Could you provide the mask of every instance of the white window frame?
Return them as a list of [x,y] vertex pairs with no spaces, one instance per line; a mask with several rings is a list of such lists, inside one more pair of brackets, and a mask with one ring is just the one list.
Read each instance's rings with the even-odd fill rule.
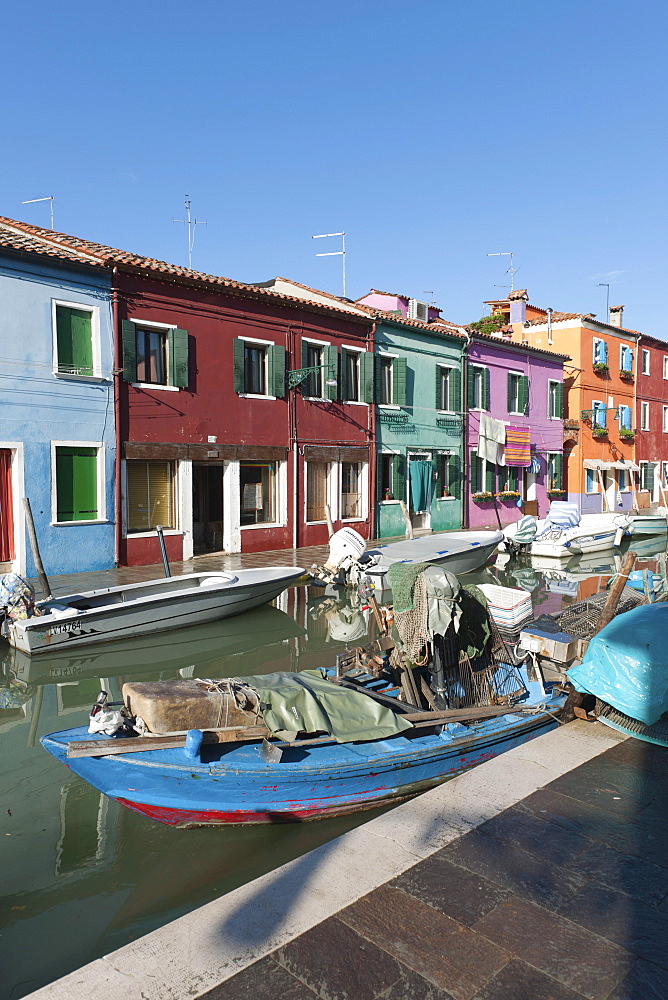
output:
[[[394,363],[394,360],[400,357],[399,355],[380,350],[378,353],[379,357],[384,358],[390,358]],[[402,408],[398,404],[392,403],[378,403],[377,405],[386,409],[399,410]],[[390,385],[391,397],[394,398],[394,376],[393,365],[392,363],[391,372]]]
[[[323,365],[324,363],[324,348],[333,346],[331,342],[318,340],[311,337],[301,337],[301,344],[305,343],[317,346],[323,349]],[[318,396],[309,396],[303,395],[302,398],[309,401],[328,402],[328,401],[324,395]],[[321,369],[321,386],[324,392],[325,378],[324,370]],[[309,523],[320,523],[318,522],[306,522]]]
[[633,370],[633,362],[634,358],[633,354],[634,350],[632,346],[628,344],[620,344],[619,353],[619,367],[620,371],[623,371],[623,358],[624,350],[626,349],[631,351],[631,356],[632,366],[629,370],[632,374]]
[[645,431],[650,429],[650,407],[649,402],[640,401],[640,429]]
[[[345,344],[341,344],[341,351],[352,354],[358,354],[358,394],[360,398],[357,400],[342,399],[341,401],[347,405],[359,405],[367,407],[370,405],[361,398],[363,394],[362,388],[361,365],[361,355],[365,353],[364,348]],[[343,365],[343,357],[341,361]]]
[[[548,419],[557,420],[561,420],[562,418],[557,416],[550,413],[551,407],[551,388],[552,386],[556,387],[564,384],[558,380],[552,379],[548,379],[548,396],[547,405]],[[556,388],[555,390],[555,404],[556,402]]]
[[[507,370],[507,376],[512,375],[517,377],[522,378],[525,372],[514,370]],[[522,411],[518,409],[514,410],[508,411],[510,415],[523,415]],[[519,407],[519,388],[520,384],[518,381],[517,386],[517,404]]]
[[484,370],[489,367],[483,364],[474,363],[469,366],[473,370],[474,390],[474,398],[475,396],[475,377],[477,373],[480,373],[480,397],[479,402],[476,406],[475,399],[472,408],[470,409],[482,412],[484,409],[482,405],[483,400],[482,397],[482,393],[484,386]]
[[[602,338],[598,337],[594,337],[592,340],[592,364],[597,364],[596,355],[596,344],[602,344],[606,345],[607,350],[607,341]],[[609,357],[609,353],[606,349],[606,356]]]
[[663,405],[662,410],[662,431],[664,434],[668,433],[668,405]]
[[668,356],[664,355],[663,358],[663,379],[668,381]]
[[650,375],[650,350],[643,348],[641,350],[641,373],[645,375]]
[[[287,470],[288,464],[286,460],[272,459],[258,459],[259,462],[268,462],[273,461],[276,467],[275,480],[275,503],[276,521],[245,525],[239,524],[239,530],[243,532],[269,528],[282,527],[287,526]],[[243,460],[238,460],[239,472],[241,464]]]
[[[449,372],[451,379],[453,376],[453,372],[458,373],[458,368],[453,365],[439,362],[438,361],[437,366],[441,371],[445,370]],[[448,407],[437,408],[437,412],[441,414],[452,414],[456,412]],[[450,399],[450,383],[448,386],[448,404]],[[439,375],[439,385],[441,384],[440,381],[443,375]]]
[[[338,471],[336,467],[339,462],[331,461],[313,460],[319,464],[326,464],[327,466],[325,494],[326,492],[326,505],[330,507],[330,512],[333,520],[338,519],[334,516],[338,513]],[[307,458],[304,463],[303,515],[303,524],[308,525],[327,524],[326,519],[311,521],[307,521],[308,497],[308,468],[309,461]]]
[[[275,341],[261,339],[242,335],[238,339],[245,343],[253,344],[267,348],[275,345]],[[242,392],[237,394],[239,398],[260,399],[271,400],[275,400],[279,397],[266,393],[250,393]],[[265,350],[264,369],[265,367],[265,387],[269,385],[268,355]]]
[[661,481],[663,486],[665,490],[668,485],[668,461],[661,461]]
[[[354,463],[348,462],[345,459],[338,462],[337,478],[338,486],[337,492],[338,518],[343,524],[357,523],[366,521],[368,517],[368,471],[369,463],[361,460]],[[360,494],[360,515],[356,517],[344,517],[342,507],[343,463],[352,464],[357,464],[361,466],[359,474]]]
[[[592,495],[600,492],[599,487],[599,483],[597,478],[595,474],[596,470],[585,468],[585,495]],[[592,474],[593,489],[588,489],[589,474]]]
[[[68,379],[85,382],[92,382],[109,381],[101,374],[100,320],[100,313],[99,306],[61,299],[51,298],[52,331],[52,370],[55,377],[62,379]],[[58,355],[56,311],[58,306],[91,313],[91,330],[93,374],[91,375],[62,372],[58,371]]]
[[[103,442],[51,440],[51,526],[79,526],[93,524],[109,523],[106,514],[106,502],[105,449]],[[56,449],[61,447],[84,448],[97,448],[97,510],[102,516],[95,519],[70,521],[57,521],[57,492],[56,469]]]

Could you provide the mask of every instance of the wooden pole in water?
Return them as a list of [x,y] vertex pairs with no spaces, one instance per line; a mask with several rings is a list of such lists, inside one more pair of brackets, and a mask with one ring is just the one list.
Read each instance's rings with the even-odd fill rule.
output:
[[408,510],[406,503],[403,499],[399,501],[401,511],[405,521],[406,525],[406,535],[409,539],[413,539],[413,529]]
[[49,583],[44,570],[39,550],[35,528],[29,498],[24,497],[23,500],[28,531],[32,554],[40,584],[45,600],[51,599],[52,595]]
[[629,575],[633,568],[637,557],[636,552],[630,551],[626,553],[619,572],[616,576],[605,603],[596,630],[598,632],[611,621],[614,616],[616,608]]
[[156,529],[160,546],[164,569],[165,575],[167,578],[171,577],[171,573],[167,555],[162,526],[158,525]]

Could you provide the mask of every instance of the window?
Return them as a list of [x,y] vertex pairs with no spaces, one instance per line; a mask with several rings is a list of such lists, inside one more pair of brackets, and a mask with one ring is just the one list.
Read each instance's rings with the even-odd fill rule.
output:
[[247,462],[241,461],[240,466],[240,522],[242,526],[264,523],[274,523],[276,519],[276,462]]
[[98,507],[98,464],[99,448],[92,446],[55,446],[56,522],[71,522],[96,520],[100,518]]
[[547,453],[547,490],[560,490],[564,487],[562,485],[563,479],[563,457],[561,453]]
[[563,419],[563,382],[550,380],[548,383],[548,417],[554,419]]
[[458,454],[441,454],[438,458],[438,462],[437,469],[439,481],[439,492],[437,495],[441,497],[458,497],[460,492],[460,481],[459,458]]
[[361,397],[360,379],[361,373],[360,352],[353,351],[346,349],[342,352],[342,398],[349,402],[359,402]]
[[461,377],[459,369],[436,365],[436,409],[456,413],[461,412]]
[[187,388],[189,380],[189,348],[187,331],[163,324],[132,321],[123,321],[121,326],[122,342],[123,378],[126,382],[177,388]]
[[480,409],[489,410],[490,404],[489,370],[481,366],[474,365],[469,367],[468,372],[467,401],[469,409]]
[[641,430],[649,430],[650,424],[649,402],[641,402],[640,406],[641,418]]
[[668,433],[668,406],[664,405],[663,410],[662,427],[663,433]]
[[127,533],[152,531],[159,525],[165,528],[175,528],[174,477],[174,464],[168,461],[150,461],[128,460],[126,464],[127,496]]
[[323,377],[324,351],[323,347],[309,342],[303,342],[303,368],[318,368],[318,370],[310,373],[302,384],[302,391],[304,396],[316,398],[323,398]]
[[358,462],[342,462],[341,467],[341,519],[360,519],[362,515],[362,464]]
[[661,468],[662,484],[664,488],[668,487],[668,461],[662,461]]
[[663,378],[664,380],[668,380],[668,356],[664,356],[663,359]]
[[167,385],[167,333],[163,330],[144,328],[136,326],[136,376],[138,382]]
[[608,366],[608,346],[606,342],[600,339],[594,338],[593,343],[593,362],[594,366]]
[[392,405],[394,401],[393,386],[393,358],[381,356],[379,362],[378,402],[382,405]]
[[328,502],[328,482],[329,464],[325,462],[309,462],[307,463],[306,486],[306,522],[313,522],[326,521],[326,516],[325,508]]
[[619,417],[619,429],[625,431],[631,431],[632,429],[631,423],[632,415],[631,407],[626,405],[620,405],[618,409]]
[[498,475],[497,488],[499,492],[505,492],[510,491],[515,492],[519,492],[519,469],[516,467],[504,466],[497,469]]
[[381,453],[378,457],[378,466],[377,473],[379,488],[379,501],[394,500],[393,469],[394,455],[385,453]]
[[607,420],[607,408],[603,402],[594,400],[592,403],[592,429],[602,429],[606,428]]
[[650,351],[644,348],[641,353],[642,374],[650,375]]
[[470,469],[470,487],[472,493],[485,492],[494,493],[495,489],[496,469],[496,465],[478,456],[476,451],[471,452]]
[[639,475],[640,481],[640,489],[642,490],[653,491],[654,485],[654,473],[655,463],[644,461],[639,462],[640,471]]
[[56,339],[56,360],[55,369],[59,374],[90,377],[94,375],[93,340],[93,326],[94,314],[93,310],[62,303],[54,303]]
[[620,345],[620,371],[625,372],[632,373],[633,369],[633,350],[629,347],[625,345]]
[[235,338],[233,342],[233,355],[234,389],[238,394],[256,396],[268,396],[272,398],[281,398],[285,396],[285,348],[271,343],[249,339]]
[[585,490],[587,494],[595,493],[598,492],[598,482],[595,470],[591,469],[586,469],[585,471],[586,479]]
[[520,373],[509,372],[507,379],[507,408],[509,413],[516,414],[521,414],[525,413],[528,403],[528,394],[529,382],[528,378]]
[[617,479],[618,489],[620,492],[624,492],[628,491],[629,486],[629,482],[628,475],[627,471],[621,469],[617,471]]

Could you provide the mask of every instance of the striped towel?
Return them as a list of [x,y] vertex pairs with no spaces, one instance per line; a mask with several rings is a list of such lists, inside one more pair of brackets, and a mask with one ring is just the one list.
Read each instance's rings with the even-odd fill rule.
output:
[[530,430],[524,428],[508,426],[506,430],[506,437],[505,452],[506,466],[512,466],[529,467],[531,463],[530,440]]

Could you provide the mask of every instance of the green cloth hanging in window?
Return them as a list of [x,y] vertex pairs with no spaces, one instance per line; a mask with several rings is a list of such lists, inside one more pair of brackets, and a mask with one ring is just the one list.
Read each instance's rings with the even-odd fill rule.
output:
[[428,511],[431,503],[432,476],[433,468],[431,462],[411,460],[409,465],[410,475],[410,501],[411,509],[414,513]]

